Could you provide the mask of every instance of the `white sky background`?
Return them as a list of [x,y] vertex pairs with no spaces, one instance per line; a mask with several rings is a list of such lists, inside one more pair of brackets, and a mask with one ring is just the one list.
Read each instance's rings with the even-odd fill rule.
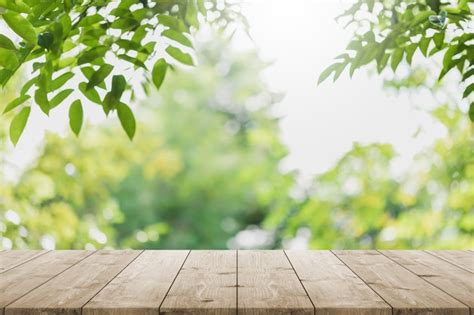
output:
[[[346,152],[351,148],[353,142],[369,143],[382,142],[393,144],[399,155],[394,166],[394,172],[398,173],[409,165],[414,154],[440,136],[444,134],[443,130],[425,111],[437,103],[430,93],[410,95],[406,92],[399,94],[382,90],[383,80],[375,75],[369,77],[366,70],[357,71],[351,81],[346,72],[333,84],[331,78],[317,87],[317,78],[322,71],[333,62],[334,57],[341,54],[351,39],[351,33],[335,22],[335,18],[350,6],[350,1],[332,0],[295,0],[290,2],[283,0],[254,0],[248,1],[244,11],[250,22],[252,36],[255,41],[264,60],[274,61],[265,74],[265,78],[272,88],[284,92],[286,96],[280,105],[282,138],[291,151],[284,168],[296,168],[302,170],[302,175],[307,176],[327,170]],[[413,137],[420,126],[422,130],[417,137]]]
[[[353,142],[369,143],[378,142],[392,143],[400,155],[394,168],[396,174],[408,166],[414,154],[440,136],[444,134],[444,130],[429,117],[425,110],[417,110],[415,104],[425,109],[436,103],[430,93],[415,95],[389,93],[382,89],[383,80],[378,76],[369,77],[366,70],[357,71],[352,81],[345,72],[335,84],[330,79],[319,86],[315,85],[319,75],[343,50],[350,39],[350,34],[334,21],[335,17],[344,11],[350,3],[340,0],[248,0],[243,10],[250,23],[250,31],[262,58],[273,63],[263,75],[272,89],[287,95],[278,106],[278,114],[281,118],[281,137],[290,150],[290,155],[284,162],[284,169],[298,169],[305,178],[328,169],[346,152],[351,148]],[[51,129],[57,132],[67,130],[67,108],[55,109],[49,119],[37,109],[34,110],[24,134],[8,159],[19,165],[27,163],[34,155],[33,147],[41,142],[44,135],[37,130]],[[240,50],[253,45],[242,36],[238,35],[236,45]],[[86,111],[86,118],[89,122],[98,118],[102,113]],[[424,127],[417,137],[413,137],[420,126]],[[124,133],[124,141],[128,141]]]

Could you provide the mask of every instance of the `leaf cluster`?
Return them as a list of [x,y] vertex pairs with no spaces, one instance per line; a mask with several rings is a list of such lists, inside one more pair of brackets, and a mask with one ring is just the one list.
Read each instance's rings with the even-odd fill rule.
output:
[[[378,72],[381,73],[385,68],[389,67],[395,72],[402,62],[412,65],[414,54],[418,51],[427,58],[434,58],[436,54],[442,54],[442,65],[439,71],[438,80],[442,80],[445,75],[454,68],[461,74],[462,82],[465,86],[462,98],[469,98],[474,90],[474,84],[471,79],[474,74],[474,34],[469,25],[473,22],[472,0],[449,1],[431,0],[399,0],[395,1],[381,0],[359,0],[336,19],[346,21],[346,26],[355,26],[356,30],[354,37],[348,45],[344,53],[336,57],[336,62],[325,69],[320,75],[318,85],[332,75],[335,82],[346,68],[351,77],[357,69],[361,68],[371,63],[375,63]],[[470,112],[474,112],[474,101],[470,106]]]
[[28,64],[32,67],[31,79],[22,86],[19,96],[6,106],[3,112],[18,112],[11,122],[11,140],[15,145],[28,121],[30,102],[37,106],[47,115],[57,107],[70,105],[69,116],[72,132],[79,134],[83,121],[83,107],[87,102],[101,106],[106,115],[116,111],[123,128],[129,137],[133,138],[136,126],[134,115],[123,95],[127,92],[131,96],[127,99],[133,100],[136,95],[129,78],[118,65],[123,64],[134,71],[141,69],[145,79],[142,83],[145,93],[149,92],[148,84],[153,82],[157,89],[161,87],[168,68],[172,68],[174,64],[194,65],[192,35],[202,22],[209,22],[221,28],[240,17],[234,6],[220,5],[214,0],[114,0],[0,0],[0,16],[8,28],[17,35],[10,37],[0,33],[0,85],[4,86],[23,65]]

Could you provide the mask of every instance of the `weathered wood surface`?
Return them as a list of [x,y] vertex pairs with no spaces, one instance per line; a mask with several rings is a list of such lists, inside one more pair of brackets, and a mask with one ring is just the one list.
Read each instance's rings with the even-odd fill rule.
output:
[[451,250],[447,251],[427,251],[430,253],[460,267],[474,274],[474,251]]
[[239,314],[314,314],[314,308],[302,285],[283,251],[274,251],[268,250],[256,251],[238,251],[238,306]]
[[474,308],[474,274],[459,268],[446,261],[437,258],[425,252],[419,251],[380,251],[385,255],[423,279],[452,296],[470,308]]
[[395,314],[418,314],[469,315],[469,308],[454,298],[449,295],[380,253],[375,251],[335,251],[336,255],[357,275],[369,286],[381,296],[385,301],[391,305]]
[[166,297],[160,309],[160,314],[215,314],[224,315],[236,313],[237,282],[236,255],[236,251],[191,251]]
[[160,306],[172,284],[189,252],[188,250],[178,251],[167,251],[148,251],[144,252],[131,264],[118,275],[100,292],[89,302],[84,306],[82,314],[94,315],[97,314],[108,314],[113,315],[124,314],[157,314]]
[[318,314],[336,315],[443,314],[474,315],[474,252],[470,251],[234,251],[190,251],[186,250],[166,251],[0,251],[0,314],[86,314],[90,315],[153,314]]
[[82,260],[70,268],[39,287],[20,298],[5,308],[5,314],[10,315],[37,314],[80,314],[82,307],[91,299],[131,262],[140,252],[138,251],[99,251]]
[[4,272],[38,256],[46,253],[46,251],[34,250],[28,251],[30,250],[18,250],[14,251],[0,251],[0,273]]
[[334,254],[329,251],[287,251],[287,254],[298,276],[306,290],[315,307],[316,314],[365,314],[390,315],[392,311],[389,305],[357,276],[339,259]]
[[6,272],[0,276],[0,314],[2,314],[4,307],[14,302],[29,292],[37,288],[57,275],[61,273],[94,252],[86,251],[50,251],[45,254],[40,256],[28,263],[20,265]]

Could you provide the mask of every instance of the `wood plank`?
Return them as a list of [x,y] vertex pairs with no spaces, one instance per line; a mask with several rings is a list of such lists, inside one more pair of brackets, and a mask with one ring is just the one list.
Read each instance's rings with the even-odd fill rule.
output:
[[392,306],[394,314],[418,314],[469,315],[469,308],[445,293],[404,268],[390,259],[375,251],[333,251],[344,263],[383,298],[387,302]]
[[19,265],[46,253],[48,251],[42,250],[9,250],[0,252],[0,274]]
[[236,314],[236,308],[237,282],[236,275],[236,251],[220,250],[222,251],[191,251],[169,292],[160,308],[160,314],[212,314],[219,315]]
[[284,252],[280,250],[246,250],[242,251],[238,251],[238,314],[245,314],[314,314],[314,308],[301,283],[286,256]]
[[392,314],[392,310],[390,306],[345,265],[330,251],[293,251],[285,251],[299,278],[313,303],[316,315],[341,315],[345,314],[362,315],[388,315]]
[[34,289],[46,282],[53,277],[62,272],[84,258],[93,253],[92,251],[78,251],[51,251],[4,273],[0,274],[0,314],[3,314],[5,306],[13,302]]
[[474,274],[474,252],[470,251],[460,250],[430,250],[429,253],[445,260]]
[[5,312],[6,315],[40,314],[42,315],[53,314],[80,314],[82,306],[84,305],[135,258],[142,252],[129,250],[121,251],[109,251],[105,250],[96,252],[56,277],[6,307]]
[[472,309],[474,306],[474,274],[471,273],[452,264],[423,251],[410,251],[393,250],[389,251],[380,251],[385,255],[425,280],[457,299]]
[[89,315],[93,315],[158,314],[159,308],[185,260],[189,252],[188,250],[162,250],[158,251],[153,250],[149,251],[145,251],[115,278],[97,295],[87,304],[83,308],[82,314]]

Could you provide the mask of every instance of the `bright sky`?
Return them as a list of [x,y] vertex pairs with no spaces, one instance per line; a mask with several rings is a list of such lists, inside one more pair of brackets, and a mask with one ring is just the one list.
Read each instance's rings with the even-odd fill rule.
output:
[[[346,46],[351,36],[333,18],[342,12],[348,5],[349,1],[327,0],[249,0],[245,6],[244,11],[249,20],[251,33],[257,47],[263,59],[274,62],[264,74],[265,79],[273,89],[286,95],[279,107],[278,113],[282,116],[281,125],[281,137],[290,149],[290,154],[284,163],[284,169],[299,169],[305,178],[327,169],[350,148],[355,141],[365,143],[384,142],[393,144],[400,155],[395,166],[396,173],[409,165],[413,155],[436,138],[443,134],[443,130],[423,111],[415,109],[415,104],[426,108],[426,104],[433,104],[432,96],[428,93],[419,95],[395,94],[382,90],[382,79],[376,76],[369,77],[364,70],[356,73],[351,81],[345,73],[335,84],[329,80],[318,87],[316,83],[320,73]],[[22,164],[30,160],[33,153],[32,147],[43,139],[43,133],[37,131],[44,128],[56,130],[65,130],[67,122],[67,111],[56,110],[49,119],[37,110],[30,118],[30,123],[17,147],[13,150],[9,160]],[[237,47],[249,47],[249,41],[238,37]],[[424,129],[415,139],[413,136],[421,125]],[[87,117],[92,118],[95,114],[88,112]]]
[[[281,131],[283,139],[290,149],[290,155],[286,162],[285,167],[300,169],[305,176],[326,170],[351,147],[354,141],[365,143],[384,142],[393,144],[400,155],[395,166],[396,173],[409,165],[414,153],[444,133],[442,129],[424,112],[415,107],[427,108],[427,104],[435,104],[430,93],[415,95],[389,93],[382,89],[383,80],[376,76],[369,77],[364,69],[356,73],[351,81],[345,72],[335,84],[330,79],[319,86],[316,85],[318,76],[348,44],[351,34],[343,29],[342,25],[336,23],[334,18],[350,6],[350,1],[326,0],[295,0],[290,2],[283,0],[254,0],[248,2],[245,8],[245,14],[250,21],[251,33],[263,58],[274,62],[265,75],[266,79],[275,90],[284,92],[286,96],[281,104]],[[418,137],[412,137],[421,125],[424,129]]]

